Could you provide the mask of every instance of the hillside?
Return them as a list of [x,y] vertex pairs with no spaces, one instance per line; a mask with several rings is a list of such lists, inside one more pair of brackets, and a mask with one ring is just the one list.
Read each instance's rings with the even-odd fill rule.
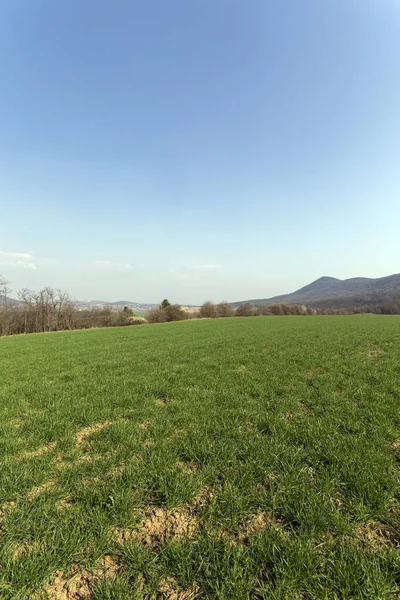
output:
[[[22,303],[18,300],[8,297],[7,298],[7,303],[12,304],[20,304]],[[5,296],[1,295],[0,296],[0,305],[6,304],[5,303]]]
[[[263,299],[253,299],[249,301],[255,306],[266,305],[283,302],[291,304],[305,304],[312,307],[337,308],[359,307],[368,304],[375,304],[382,305],[400,300],[400,273],[376,279],[359,277],[342,280],[336,278],[324,276],[292,293]],[[235,302],[232,306],[238,306],[243,302]]]

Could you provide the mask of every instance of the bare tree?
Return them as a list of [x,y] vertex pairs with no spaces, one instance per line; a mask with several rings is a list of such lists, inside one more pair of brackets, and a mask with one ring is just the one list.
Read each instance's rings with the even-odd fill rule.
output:
[[256,310],[256,314],[259,316],[267,316],[271,315],[271,312],[269,306],[265,305],[259,305]]
[[205,301],[200,308],[199,312],[199,316],[202,318],[214,318],[218,316],[217,313],[217,309],[214,303],[210,301]]
[[252,306],[249,302],[247,302],[242,304],[237,308],[236,312],[236,316],[243,316],[245,317],[254,315],[254,310]]
[[234,311],[232,307],[225,301],[221,301],[216,307],[217,316],[220,317],[230,317],[234,316]]
[[0,274],[0,294],[4,299],[4,304],[7,304],[7,298],[10,293],[11,293],[11,288],[8,286],[10,282],[5,279],[3,275]]

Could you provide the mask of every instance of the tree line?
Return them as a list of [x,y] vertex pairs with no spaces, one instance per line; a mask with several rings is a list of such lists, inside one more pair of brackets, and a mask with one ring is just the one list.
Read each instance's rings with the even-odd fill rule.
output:
[[187,309],[178,304],[172,304],[166,299],[147,313],[146,318],[136,316],[128,306],[117,310],[110,306],[96,307],[78,307],[72,297],[65,291],[46,287],[38,292],[25,288],[18,293],[18,303],[9,299],[11,290],[7,281],[0,274],[0,336],[65,330],[134,325],[150,323],[161,323],[199,318],[213,318],[302,315],[307,316],[369,313],[386,314],[400,314],[400,299],[393,298],[387,303],[366,304],[359,306],[342,308],[318,307],[309,307],[302,305],[283,303],[255,306],[248,302],[242,303],[236,309],[226,302],[214,303],[210,301],[205,301],[198,310]]
[[18,296],[19,303],[12,301],[9,297],[11,290],[7,281],[0,274],[0,298],[2,302],[0,306],[0,336],[54,331],[118,326],[136,324],[146,320],[135,317],[130,309],[126,307],[122,310],[114,311],[111,306],[83,308],[78,307],[71,296],[63,290],[46,287],[39,291],[32,290],[25,288],[19,291]]

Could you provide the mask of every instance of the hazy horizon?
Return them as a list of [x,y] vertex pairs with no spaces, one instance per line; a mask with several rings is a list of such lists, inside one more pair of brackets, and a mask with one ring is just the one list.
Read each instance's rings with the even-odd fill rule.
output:
[[23,287],[37,289],[47,285],[68,290],[77,299],[158,303],[164,296],[175,302],[196,305],[208,299],[233,301],[287,294],[319,278],[383,277],[399,271],[400,172],[398,168],[400,112],[400,4],[394,0],[356,0],[267,2],[156,0],[145,3],[128,0],[55,3],[50,0],[18,0],[0,5],[0,69],[4,89],[0,99],[0,192],[1,206],[0,271],[12,284],[14,292]]

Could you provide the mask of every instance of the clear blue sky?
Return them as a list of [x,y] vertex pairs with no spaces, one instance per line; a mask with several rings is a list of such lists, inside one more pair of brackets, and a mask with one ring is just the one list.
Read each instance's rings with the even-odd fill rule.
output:
[[400,0],[113,0],[12,0],[0,2],[0,272],[11,280],[13,289],[50,285],[67,289],[77,298],[157,302],[164,297],[183,303],[254,298],[289,292],[321,276],[383,276],[400,270]]

